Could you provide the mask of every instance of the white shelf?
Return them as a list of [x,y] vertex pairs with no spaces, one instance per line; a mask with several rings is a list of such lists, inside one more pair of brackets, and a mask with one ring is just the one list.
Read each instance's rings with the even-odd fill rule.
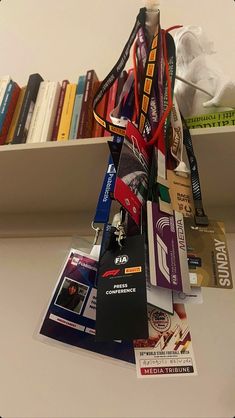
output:
[[[0,174],[1,178],[0,187],[0,236],[18,236],[27,235],[47,235],[54,235],[58,234],[65,235],[75,230],[79,233],[90,234],[90,221],[94,212],[109,154],[107,143],[110,137],[32,144],[9,145],[0,147]],[[197,156],[204,200],[206,208],[215,210],[217,218],[221,214],[221,218],[226,217],[226,210],[231,218],[235,206],[235,172],[234,168],[235,148],[235,127],[226,127],[224,128],[199,129],[191,130],[195,152]]]
[[234,162],[235,152],[235,127],[231,126],[227,126],[229,127],[197,129],[191,130],[192,138],[195,154],[197,158],[201,183],[203,195],[203,199],[208,207],[235,207],[235,166]]
[[83,139],[66,141],[30,144],[9,145],[0,147],[0,175],[2,180],[0,183],[0,213],[50,212],[75,211],[88,211],[94,209],[94,203],[96,200],[99,192],[100,184],[107,162],[108,154],[108,149],[105,138],[95,138],[91,139]]

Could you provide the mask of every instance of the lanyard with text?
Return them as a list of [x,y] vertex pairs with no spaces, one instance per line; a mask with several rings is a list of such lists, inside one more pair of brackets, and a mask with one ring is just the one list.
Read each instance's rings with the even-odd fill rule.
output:
[[116,125],[106,120],[97,113],[97,106],[106,92],[110,89],[114,82],[120,75],[125,66],[130,54],[130,50],[135,39],[138,31],[140,27],[145,27],[145,22],[146,8],[141,8],[137,17],[134,27],[128,40],[125,46],[119,59],[113,68],[103,81],[98,89],[93,101],[93,113],[96,121],[112,134],[116,134],[121,136],[125,136],[125,128]]
[[[157,54],[158,44],[159,28],[159,24],[154,35],[149,52],[145,66],[145,77],[143,82],[142,91],[142,95],[141,93],[142,98],[140,107],[140,111],[138,125],[138,129],[142,135],[146,127],[146,123],[148,119],[148,112],[150,108],[151,97],[153,93],[154,79],[156,79],[157,71]],[[150,115],[151,126],[153,131],[153,121]],[[150,113],[151,116],[151,110]],[[153,132],[150,133],[153,134]]]
[[[111,71],[101,84],[93,100],[93,113],[96,121],[112,134],[116,134],[121,136],[125,136],[125,127],[113,123],[106,120],[97,113],[97,106],[103,96],[110,88],[114,82],[120,75],[128,59],[131,47],[139,30],[144,34],[146,8],[141,8],[135,24],[135,25],[119,59]],[[158,26],[153,38],[145,66],[145,72],[142,89],[141,98],[141,110],[139,118],[139,129],[142,134],[145,128],[146,130],[148,119],[147,115],[150,107],[150,100],[153,90],[153,81],[157,71],[156,61],[157,61],[158,31]],[[148,134],[150,134],[150,125]],[[144,47],[143,43],[142,47]]]
[[209,225],[208,219],[204,211],[202,202],[202,198],[200,182],[198,170],[197,163],[193,148],[191,136],[188,128],[184,120],[183,121],[184,144],[185,145],[188,159],[190,167],[191,175],[192,190],[195,209],[195,217],[194,217],[196,225]]
[[[145,13],[145,9],[141,9],[134,28],[128,41],[117,63],[109,74],[102,83],[93,101],[94,115],[98,123],[100,123],[112,132],[117,132],[120,136],[114,138],[114,141],[120,142],[121,137],[125,135],[125,127],[123,127],[118,124],[110,123],[106,121],[97,119],[96,107],[105,92],[109,89],[112,84],[111,80],[114,80],[121,71],[122,70],[129,55],[130,47],[135,35],[138,30],[142,29],[141,33],[144,34],[144,30],[143,30],[139,20],[144,24],[144,18],[141,14]],[[104,179],[103,184],[99,198],[94,219],[94,223],[106,223],[109,216],[111,205],[111,201],[110,194],[113,190],[116,178],[116,173],[112,163],[111,156],[110,158]],[[143,93],[142,107],[147,113],[149,108],[149,100],[146,103],[146,91],[149,95],[149,98],[151,94],[153,85],[153,77],[155,73],[154,69],[156,68],[155,62],[157,57],[157,34],[153,39],[147,62],[144,81],[145,90],[146,90],[145,94]],[[131,110],[130,108],[133,103],[131,99],[133,91],[133,88],[129,93],[122,112],[123,119],[130,119]]]
[[[134,65],[135,83],[135,109],[137,120],[139,117],[139,93],[141,90],[143,95],[143,89],[147,86],[146,79],[149,78],[152,83],[150,76],[154,78],[154,69],[156,73],[156,67],[154,62],[148,62],[146,67],[146,63],[148,56],[148,50],[146,38],[144,33],[143,28],[140,28],[137,35],[137,41],[135,45],[133,61]],[[144,133],[148,139],[151,138],[152,132],[154,132],[157,126],[158,121],[156,108],[157,106],[157,97],[153,88],[151,97],[146,98],[146,97],[142,99],[142,111],[146,111],[148,106],[148,116],[145,112],[145,120]],[[135,64],[137,59],[138,65],[138,72]],[[146,101],[150,104],[146,106]],[[154,43],[150,46],[154,47]],[[146,78],[145,75],[145,68],[146,70]],[[151,54],[149,58],[151,59]]]
[[[143,68],[145,63],[145,73],[142,81],[141,102],[141,107],[139,117],[139,129],[141,133],[145,132],[150,139],[149,143],[156,141],[158,162],[158,186],[160,193],[160,200],[169,203],[170,199],[166,182],[165,145],[167,118],[170,108],[168,102],[171,98],[172,93],[170,80],[174,75],[174,65],[170,64],[171,56],[167,56],[167,51],[170,35],[161,30],[158,24],[147,55],[146,43],[142,42]],[[96,107],[105,92],[108,91],[115,79],[124,67],[129,55],[131,45],[137,33],[141,32],[143,40],[144,32],[143,28],[145,19],[145,9],[141,9],[134,28],[119,60],[112,70],[102,83],[94,99],[94,115],[96,120],[112,132],[118,132],[122,137],[125,133],[125,127],[113,123],[108,125],[106,120],[99,121],[96,116]],[[107,193],[112,192],[116,177],[114,172],[110,173],[111,159],[108,166],[96,211],[94,222],[107,222],[111,204],[111,198],[107,199]],[[156,125],[158,129],[161,124],[160,136],[153,135]],[[165,80],[164,99],[163,96],[163,73],[164,69],[166,73]],[[150,132],[146,132],[146,127],[149,119]],[[154,80],[157,80],[158,90],[154,89]],[[161,85],[161,90],[159,96],[161,99],[157,98],[159,91],[159,82]],[[111,130],[109,125],[112,125]],[[158,106],[160,110],[157,111]],[[159,43],[159,39],[162,44]]]
[[173,105],[171,115],[172,136],[171,140],[170,149],[171,154],[177,163],[177,165],[174,170],[178,175],[184,177],[188,177],[189,173],[189,171],[183,159],[183,127],[180,113],[177,102],[175,96],[173,99]]
[[[159,201],[161,210],[171,213],[170,199],[166,177],[166,155],[167,139],[169,123],[169,117],[172,104],[172,99],[175,75],[175,48],[173,39],[170,34],[164,31],[161,31],[162,55],[159,61],[158,83],[156,87],[158,92],[159,103],[157,109],[159,113],[159,123],[157,129],[148,144],[155,144],[155,154],[153,157],[151,172],[152,199],[150,193],[149,196],[150,200]],[[156,172],[158,177],[154,181],[154,176]]]
[[[114,165],[112,156],[110,155],[108,162],[106,171],[104,177],[102,186],[97,204],[96,210],[93,222],[98,223],[104,224],[108,222],[112,201],[112,196],[114,189],[116,178],[116,170]],[[123,140],[123,138],[118,136],[113,137],[113,142],[120,144]]]

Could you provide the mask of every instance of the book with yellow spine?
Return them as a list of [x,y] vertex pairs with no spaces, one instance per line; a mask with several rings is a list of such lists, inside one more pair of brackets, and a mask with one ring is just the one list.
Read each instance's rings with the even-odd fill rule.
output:
[[58,133],[57,140],[68,140],[69,138],[70,127],[72,118],[73,108],[75,99],[77,84],[69,83],[66,88],[65,98],[64,101],[59,129]]
[[12,139],[13,139],[14,133],[19,116],[21,108],[23,102],[24,96],[26,90],[26,86],[22,88],[21,89],[17,103],[13,116],[10,127],[8,132],[7,137],[5,144],[7,144],[11,143]]

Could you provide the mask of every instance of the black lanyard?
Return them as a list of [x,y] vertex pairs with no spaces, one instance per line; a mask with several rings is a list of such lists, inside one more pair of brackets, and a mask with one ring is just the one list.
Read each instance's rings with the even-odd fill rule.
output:
[[[146,8],[141,8],[130,36],[117,62],[113,68],[103,81],[100,86],[93,100],[93,114],[96,121],[112,134],[121,136],[125,136],[125,128],[117,125],[104,119],[101,115],[97,113],[97,106],[106,92],[107,92],[115,81],[120,75],[125,66],[130,54],[130,50],[133,43],[140,28],[144,29],[145,27]],[[153,80],[157,70],[156,70],[158,38],[158,28],[152,40],[145,66],[145,76],[143,82],[141,97],[141,106],[140,110],[139,123],[138,123],[140,132],[142,133],[145,127],[145,123],[148,121],[147,116],[149,108],[151,95],[153,90]]]
[[121,136],[125,136],[125,128],[113,124],[113,123],[106,120],[100,115],[97,112],[97,106],[106,92],[110,89],[114,82],[120,75],[125,66],[130,54],[130,50],[135,39],[138,31],[140,27],[144,27],[145,25],[146,8],[141,8],[137,17],[136,21],[129,38],[122,52],[120,57],[117,62],[101,84],[94,98],[93,103],[93,113],[96,121],[112,134],[120,135]]
[[195,209],[195,223],[198,225],[205,225],[205,226],[209,224],[208,218],[203,209],[202,196],[199,175],[197,161],[194,153],[191,136],[190,132],[186,124],[184,119],[182,117],[183,127],[183,141],[186,148],[187,155],[190,167],[191,175],[192,190]]

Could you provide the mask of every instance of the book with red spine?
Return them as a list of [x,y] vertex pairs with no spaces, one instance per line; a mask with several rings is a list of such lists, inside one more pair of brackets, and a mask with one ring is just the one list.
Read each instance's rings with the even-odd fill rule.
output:
[[70,82],[67,80],[63,80],[60,92],[58,104],[57,108],[56,113],[55,119],[53,127],[51,139],[52,141],[56,141],[57,139],[59,128],[62,112],[62,111],[65,95],[67,84]]
[[[116,98],[118,83],[118,79],[116,79],[111,87],[109,91],[108,98],[107,108],[106,111],[106,115],[105,119],[110,122],[111,122],[110,116],[109,116],[112,111],[115,107]],[[105,130],[104,132],[104,136],[111,136],[111,134],[109,131]]]
[[19,95],[21,90],[19,86],[16,82],[12,82],[12,86],[9,99],[5,109],[4,118],[1,129],[0,136],[0,145],[1,145],[5,144],[7,137],[8,132],[10,127],[13,116],[15,110]]
[[[106,115],[108,98],[108,93],[105,93],[103,97],[97,106],[97,113],[102,117],[105,119]],[[103,137],[104,135],[104,127],[99,124],[94,118],[93,120],[93,124],[92,137]],[[95,88],[95,93],[101,83],[102,82],[97,82],[97,86]]]
[[84,92],[81,111],[78,128],[77,137],[78,138],[89,138],[92,136],[93,118],[93,107],[92,105],[96,84],[95,84],[98,80],[95,70],[88,70],[86,76],[85,88]]

